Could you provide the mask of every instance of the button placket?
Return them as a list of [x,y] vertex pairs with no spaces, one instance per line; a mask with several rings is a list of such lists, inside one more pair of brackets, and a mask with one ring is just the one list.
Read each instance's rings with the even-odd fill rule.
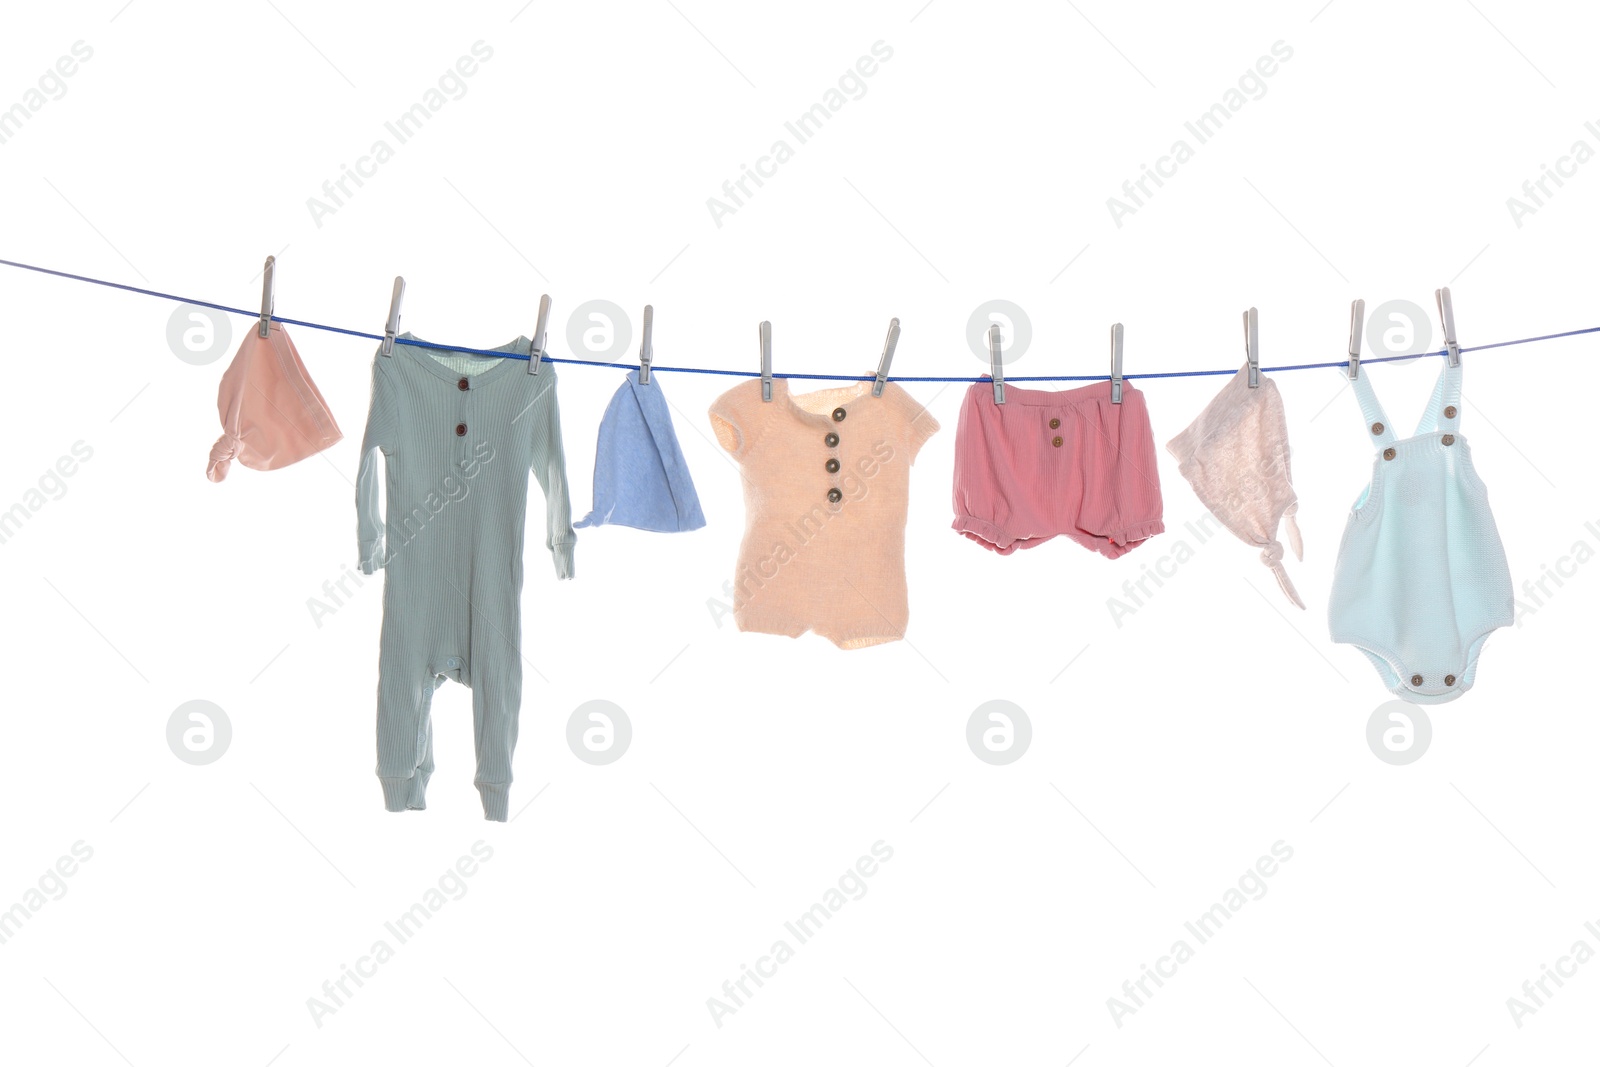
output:
[[458,421],[454,428],[454,434],[458,440],[456,463],[458,468],[465,469],[467,465],[465,457],[469,449],[466,439],[469,426],[469,408],[471,404],[471,383],[467,376],[463,375],[455,382],[458,393],[457,403]]
[[[824,469],[830,475],[835,475],[841,469],[841,462],[837,455],[827,457],[824,463]],[[830,431],[824,435],[823,442],[828,449],[838,449],[841,438],[837,432]],[[842,492],[838,486],[830,484],[825,495],[827,500],[831,503],[839,503],[842,499]],[[835,408],[831,416],[835,422],[841,422],[845,416],[844,408]]]

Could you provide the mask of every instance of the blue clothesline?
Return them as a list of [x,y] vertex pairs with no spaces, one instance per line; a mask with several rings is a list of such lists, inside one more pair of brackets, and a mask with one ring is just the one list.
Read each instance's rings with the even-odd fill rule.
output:
[[[259,321],[260,311],[230,306],[0,258],[0,265],[236,314]],[[1599,326],[1481,345],[1459,347],[1460,353],[1476,352],[1600,332]],[[516,359],[531,358],[517,353],[396,338],[395,344]],[[272,321],[382,342],[384,335],[273,315]],[[651,371],[719,375],[754,378],[762,375],[757,371],[661,365],[652,362]],[[1125,380],[1235,375],[1237,367],[1217,370],[1127,373]],[[790,372],[773,372],[772,378],[842,381],[875,381],[874,374],[846,375]],[[968,383],[987,381],[987,376],[914,376],[892,375],[886,380],[898,382]],[[1100,381],[1109,379],[1107,374],[1088,375],[1005,376],[1006,382]],[[542,355],[545,362],[637,370],[639,363],[607,362]],[[1260,367],[1263,372],[1275,372],[1348,367],[1348,358],[1325,362]],[[1425,356],[1445,356],[1445,349],[1395,356],[1362,358],[1363,364],[1409,360]]]

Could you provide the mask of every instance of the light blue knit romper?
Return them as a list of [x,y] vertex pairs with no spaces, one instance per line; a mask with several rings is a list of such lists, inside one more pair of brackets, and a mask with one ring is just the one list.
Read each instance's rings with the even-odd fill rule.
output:
[[1352,384],[1377,451],[1371,481],[1351,510],[1340,547],[1328,608],[1332,640],[1355,645],[1369,658],[1389,691],[1414,704],[1442,703],[1455,699],[1472,686],[1480,652],[1490,633],[1513,622],[1513,588],[1503,547],[1489,504],[1486,488],[1475,471],[1466,439],[1459,433],[1462,368],[1447,361],[1414,436],[1398,439],[1373,391],[1364,366]]
[[[557,367],[547,362],[531,375],[529,361],[396,343],[392,355],[374,357],[371,407],[361,451],[356,493],[361,570],[385,570],[377,713],[377,772],[388,811],[422,809],[434,762],[430,707],[435,690],[449,678],[472,689],[477,785],[486,819],[506,822],[522,692],[520,601],[530,472],[546,496],[544,535],[558,578],[572,578],[574,541],[557,399]],[[532,342],[521,337],[495,350],[527,356]],[[379,511],[379,483],[384,487],[384,512]]]

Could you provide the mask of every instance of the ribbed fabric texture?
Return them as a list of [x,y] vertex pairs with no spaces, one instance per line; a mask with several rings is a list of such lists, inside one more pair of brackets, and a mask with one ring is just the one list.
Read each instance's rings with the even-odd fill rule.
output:
[[1062,535],[1109,558],[1118,558],[1164,530],[1163,510],[1152,430],[1144,395],[1125,381],[1121,404],[1112,404],[1110,381],[1062,391],[1027,389],[1005,384],[1005,404],[995,404],[993,382],[987,379],[969,387],[963,400],[957,430],[953,483],[953,529],[986,548],[1003,555],[1039,545]]
[[772,380],[772,401],[762,402],[760,379],[750,379],[721,395],[710,408],[711,423],[722,446],[740,462],[745,490],[746,524],[734,581],[734,617],[740,629],[796,637],[810,629],[849,650],[903,638],[909,614],[903,549],[912,462],[923,443],[940,427],[931,414],[894,383],[887,383],[880,397],[871,396],[871,382],[792,395],[785,378]]
[[[557,578],[572,578],[574,542],[557,400],[555,364],[544,362],[533,376],[526,361],[443,351],[449,367],[414,345],[395,345],[393,355],[374,357],[372,396],[357,480],[358,538],[362,573],[385,569],[377,717],[377,770],[388,811],[421,809],[434,764],[430,712],[433,692],[449,678],[472,688],[478,787],[486,820],[506,821],[522,686],[520,591],[530,470],[546,496],[545,544],[552,554]],[[528,354],[532,343],[521,337],[495,350]],[[386,517],[379,517],[379,455],[383,461]]]
[[1514,621],[1513,589],[1505,553],[1490,507],[1486,488],[1473,467],[1470,450],[1460,431],[1461,368],[1445,365],[1415,436],[1399,439],[1374,394],[1364,367],[1353,384],[1366,424],[1366,435],[1377,450],[1371,481],[1351,511],[1339,551],[1329,605],[1331,639],[1357,646],[1373,664],[1387,689],[1407,701],[1426,705],[1454,700],[1472,686],[1480,652],[1490,633]]

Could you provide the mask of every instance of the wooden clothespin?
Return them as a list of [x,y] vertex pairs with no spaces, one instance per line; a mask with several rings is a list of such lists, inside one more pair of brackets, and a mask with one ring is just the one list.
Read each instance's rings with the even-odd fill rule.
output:
[[1123,396],[1123,351],[1124,329],[1123,324],[1117,323],[1111,326],[1111,403],[1121,405]]
[[380,347],[380,354],[386,357],[392,356],[400,320],[401,306],[405,289],[404,277],[397,276],[394,281],[390,307],[384,333],[384,339]]
[[1352,300],[1348,348],[1348,378],[1353,381],[1357,379],[1359,374],[1361,344],[1364,325],[1364,299]]
[[275,305],[274,280],[275,256],[269,255],[264,264],[261,310],[258,328],[258,337],[263,338],[269,337],[270,325]]
[[995,404],[1005,404],[1004,375],[1001,352],[1001,330],[999,324],[991,322],[987,336],[990,354],[991,376],[993,383],[993,396]]
[[772,356],[771,325],[770,321],[762,321],[758,328],[760,351],[761,392],[763,402],[772,402]]
[[872,395],[880,398],[887,380],[891,364],[900,335],[900,320],[896,317],[891,319],[872,390]]
[[1443,327],[1449,367],[1460,367],[1460,352],[1456,332],[1456,328],[1450,291],[1448,287],[1436,290],[1436,298]]
[[1243,315],[1248,367],[1247,382],[1249,388],[1259,388],[1259,344],[1258,313],[1256,308],[1250,307]]
[[639,384],[647,386],[650,382],[651,366],[653,359],[652,335],[653,331],[653,306],[646,304],[643,314],[643,323],[640,356]]
[[528,371],[531,376],[539,374],[546,349],[546,329],[551,306],[551,298],[546,294],[541,294],[534,336],[531,346]]

